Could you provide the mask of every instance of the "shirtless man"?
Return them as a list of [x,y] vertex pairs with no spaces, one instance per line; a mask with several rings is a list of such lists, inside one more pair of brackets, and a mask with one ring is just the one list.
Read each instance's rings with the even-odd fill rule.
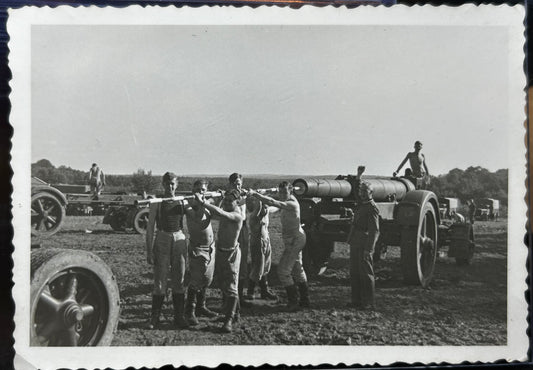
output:
[[412,176],[418,178],[429,179],[429,171],[427,167],[424,154],[421,153],[422,145],[421,141],[416,141],[414,145],[414,152],[409,152],[393,174],[393,178],[398,174],[407,161],[409,161],[412,172]]
[[238,203],[241,199],[240,192],[235,189],[226,191],[222,200],[221,208],[207,202],[202,194],[195,192],[195,199],[206,209],[220,218],[220,222],[218,230],[218,241],[216,246],[215,259],[215,274],[220,281],[219,282],[223,296],[226,297],[224,310],[225,314],[224,323],[221,329],[224,332],[232,332],[232,323],[237,309],[238,301],[238,282],[241,253],[239,245],[239,237],[243,224],[244,218],[239,208]]
[[254,299],[254,290],[256,285],[259,285],[262,299],[272,300],[276,300],[277,296],[270,292],[268,288],[268,282],[267,277],[271,267],[271,246],[268,229],[269,223],[269,207],[258,199],[250,196],[246,198],[246,205],[247,223],[249,234],[249,246],[251,258],[251,267],[249,277],[247,299]]
[[[189,234],[189,263],[190,281],[187,293],[187,300],[185,310],[185,317],[191,327],[199,324],[198,320],[196,316],[214,317],[218,315],[206,307],[206,293],[207,287],[212,283],[215,263],[215,246],[214,235],[211,223],[211,212],[206,209],[201,203],[196,200],[192,200],[186,207],[187,214],[186,218]],[[207,190],[208,184],[207,180],[197,180],[193,185],[192,193],[205,194]],[[212,203],[212,199],[206,201]]]
[[[147,262],[154,266],[154,283],[152,301],[152,310],[149,328],[156,328],[159,324],[161,310],[167,290],[168,280],[170,280],[170,285],[174,310],[174,324],[181,329],[189,326],[184,317],[184,310],[185,286],[184,281],[186,268],[187,250],[186,236],[183,232],[183,216],[186,212],[183,201],[165,201],[164,202],[150,204],[146,238]],[[163,175],[162,183],[164,190],[164,198],[174,197],[178,184],[177,176],[173,173],[168,172]],[[154,231],[157,224],[157,231],[154,242]]]
[[[249,239],[248,230],[246,226],[246,206],[245,199],[241,198],[238,202],[238,206],[243,218],[243,226],[239,235],[239,242],[241,253],[241,259],[239,271],[238,294],[239,292],[239,306],[247,307],[251,303],[244,301],[244,287],[248,279],[248,267],[249,245]],[[243,178],[241,174],[237,173],[232,173],[228,179],[228,190],[236,190],[241,194],[242,192]]]
[[[280,208],[280,212],[284,250],[278,265],[278,273],[281,284],[285,287],[288,299],[287,310],[291,312],[299,310],[302,307],[310,307],[307,279],[302,262],[302,251],[306,242],[306,236],[300,222],[300,208],[297,200],[292,193],[292,186],[289,182],[283,181],[278,187],[279,201],[270,197],[262,195],[252,190],[248,191],[248,196],[253,196],[270,206]],[[300,296],[300,300],[298,304],[298,291]]]
[[105,186],[105,176],[103,172],[96,163],[93,163],[89,171],[89,183],[91,191],[95,200],[99,200],[98,199],[103,187]]

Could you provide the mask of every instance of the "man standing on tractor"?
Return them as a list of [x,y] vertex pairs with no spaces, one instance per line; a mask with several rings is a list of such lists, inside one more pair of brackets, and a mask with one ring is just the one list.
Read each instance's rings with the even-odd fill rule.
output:
[[350,270],[351,292],[351,301],[350,306],[360,309],[374,309],[375,278],[373,264],[373,255],[375,247],[379,234],[379,211],[371,196],[373,192],[370,183],[362,180],[359,185],[359,200],[355,207],[353,221],[347,241],[350,245]]
[[239,242],[239,237],[243,224],[244,218],[239,208],[238,204],[241,199],[240,191],[233,189],[225,192],[220,208],[212,204],[208,203],[203,195],[199,193],[195,193],[195,197],[198,202],[213,215],[220,216],[220,221],[218,232],[218,238],[215,255],[215,275],[219,283],[222,290],[225,316],[222,328],[223,332],[232,332],[232,323],[236,316],[239,299],[238,294],[238,282],[241,253]]
[[429,171],[426,163],[424,154],[421,153],[422,145],[421,141],[416,141],[414,145],[414,152],[409,152],[400,164],[395,172],[392,173],[395,178],[407,161],[409,161],[413,177],[417,178],[422,180],[422,186],[429,185]]
[[[215,264],[215,244],[214,235],[211,223],[211,212],[204,207],[198,200],[194,199],[188,204],[186,204],[186,217],[189,234],[189,263],[190,281],[187,293],[187,300],[185,310],[185,316],[190,326],[198,325],[197,315],[211,318],[218,315],[206,307],[206,293],[207,287],[212,283]],[[194,182],[192,190],[193,194],[205,194],[207,190],[208,184],[207,180],[198,180]],[[211,198],[206,202],[212,202]]]
[[[280,208],[281,212],[280,217],[281,217],[282,237],[284,246],[284,250],[278,265],[278,273],[281,283],[286,289],[288,300],[287,309],[290,313],[298,310],[302,307],[309,307],[310,303],[308,289],[307,277],[303,268],[302,257],[302,251],[306,243],[306,235],[301,225],[300,218],[300,209],[298,201],[292,193],[293,187],[288,181],[283,181],[278,186],[279,201],[270,197],[262,195],[252,190],[248,191],[248,196],[254,196],[267,205]],[[298,303],[298,292],[300,299]]]
[[[170,287],[172,291],[172,297],[174,312],[174,324],[179,328],[185,328],[189,326],[184,317],[184,294],[185,290],[184,281],[186,268],[187,250],[187,243],[183,228],[183,217],[185,213],[185,209],[183,201],[166,200],[161,203],[150,203],[149,219],[146,232],[146,239],[147,261],[154,266],[154,283],[152,301],[152,310],[149,328],[156,328],[159,324],[161,310],[167,290],[168,280],[170,280]],[[177,175],[167,171],[163,176],[162,181],[165,198],[175,197],[175,191],[178,185]],[[157,231],[154,243],[154,230],[157,223]]]
[[105,176],[103,172],[96,163],[93,163],[89,171],[89,183],[91,191],[93,195],[93,199],[98,200],[98,199],[103,187],[105,186]]
[[262,299],[272,300],[276,300],[278,297],[269,291],[267,277],[271,267],[271,246],[268,229],[269,223],[269,207],[258,199],[254,197],[248,196],[246,200],[247,223],[249,230],[249,244],[251,259],[251,270],[249,275],[247,299],[254,299],[254,290],[256,285],[259,285]]

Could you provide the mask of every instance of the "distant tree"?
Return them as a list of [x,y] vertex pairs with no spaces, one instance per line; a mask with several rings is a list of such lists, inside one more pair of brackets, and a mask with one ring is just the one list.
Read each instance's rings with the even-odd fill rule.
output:
[[42,159],[38,161],[34,164],[36,167],[49,168],[55,168],[49,160],[45,159]]
[[133,174],[131,180],[133,187],[133,191],[140,193],[144,192],[151,193],[157,188],[158,184],[158,179],[152,175],[152,171],[146,171],[143,169],[138,169],[136,173]]

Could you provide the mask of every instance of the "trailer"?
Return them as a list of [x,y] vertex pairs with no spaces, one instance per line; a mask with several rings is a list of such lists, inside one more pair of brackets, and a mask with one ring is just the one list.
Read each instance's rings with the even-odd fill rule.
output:
[[96,198],[90,193],[87,185],[49,184],[33,176],[31,186],[31,224],[33,236],[44,237],[51,236],[60,230],[66,214],[90,215],[104,214],[103,223],[111,226],[113,230],[120,231],[131,229],[141,234],[145,233],[148,221],[148,204],[138,203],[138,201],[152,198],[152,196],[121,193],[103,193]]

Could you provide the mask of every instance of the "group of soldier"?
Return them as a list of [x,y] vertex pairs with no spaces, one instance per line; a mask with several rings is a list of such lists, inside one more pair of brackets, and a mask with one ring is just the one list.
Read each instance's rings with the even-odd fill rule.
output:
[[[156,328],[159,324],[164,299],[168,288],[172,289],[172,297],[175,327],[182,328],[198,325],[198,316],[215,317],[219,315],[206,307],[206,290],[214,279],[222,292],[223,307],[221,319],[223,332],[231,332],[233,322],[238,319],[241,306],[249,305],[256,285],[260,286],[262,299],[277,300],[276,296],[269,290],[267,278],[271,264],[271,246],[268,231],[269,211],[272,207],[280,210],[284,250],[278,266],[279,279],[286,290],[288,299],[287,310],[294,311],[310,306],[306,276],[302,262],[302,250],[306,241],[305,234],[300,223],[300,211],[298,202],[292,193],[292,185],[286,181],[279,184],[277,199],[242,188],[242,175],[235,173],[229,176],[229,182],[220,202],[206,196],[208,184],[206,180],[197,180],[193,185],[194,200],[168,200],[150,205],[149,219],[146,236],[147,262],[154,265],[154,285],[152,297],[152,310],[149,327]],[[170,172],[163,174],[162,182],[166,198],[174,197],[178,182],[177,176]],[[211,221],[216,216],[219,220],[216,242]],[[188,242],[183,230],[184,215],[189,235]],[[251,268],[248,272],[248,253],[251,258]],[[244,294],[245,285],[249,286],[246,298]],[[188,259],[188,280],[185,274]]]
[[[269,213],[279,210],[282,230],[283,250],[277,269],[279,279],[286,292],[287,302],[284,310],[291,312],[310,307],[308,283],[302,260],[302,251],[306,243],[306,235],[301,224],[299,202],[293,194],[292,184],[285,181],[279,184],[276,198],[261,194],[251,189],[243,190],[243,176],[237,173],[229,175],[227,188],[222,193],[222,201],[206,196],[208,185],[207,180],[197,180],[192,187],[193,198],[189,200],[166,200],[150,203],[146,240],[147,262],[153,266],[153,277],[152,308],[148,328],[157,328],[160,324],[160,317],[167,290],[171,289],[175,325],[178,329],[199,325],[198,316],[217,318],[222,322],[221,332],[231,332],[233,324],[239,318],[241,306],[251,305],[256,285],[260,287],[262,299],[277,300],[277,296],[270,291],[267,280],[271,265],[272,248],[269,237]],[[351,299],[349,306],[359,309],[374,309],[375,280],[372,260],[375,245],[379,236],[379,211],[372,198],[371,184],[361,179],[364,167],[360,166],[358,172],[359,190],[355,207],[352,226],[347,241],[350,245],[350,265]],[[222,292],[222,316],[206,307],[206,290],[214,280]],[[421,143],[416,141],[414,152],[408,154],[398,170],[409,160],[415,176],[427,173],[424,156],[420,153]],[[162,182],[165,198],[174,198],[179,179],[173,172],[163,174]],[[214,216],[219,219],[219,225],[216,239],[211,222]],[[184,232],[184,218],[187,223],[188,239]],[[248,270],[248,256],[252,264]],[[243,292],[247,285],[247,295]]]

